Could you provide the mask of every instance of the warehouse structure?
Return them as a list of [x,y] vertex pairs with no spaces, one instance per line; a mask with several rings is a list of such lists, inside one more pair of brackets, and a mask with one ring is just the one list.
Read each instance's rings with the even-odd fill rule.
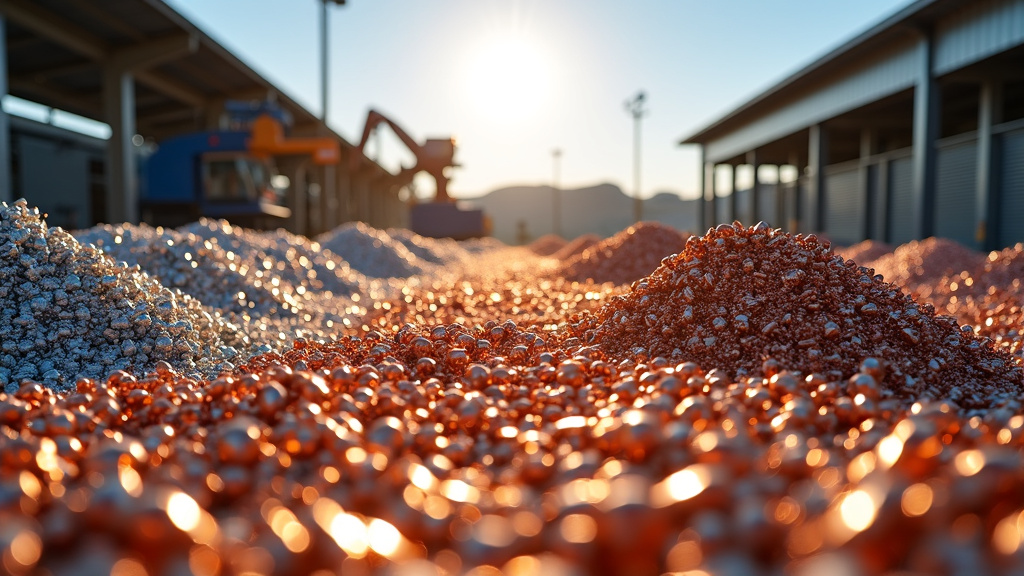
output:
[[947,237],[978,249],[992,249],[1024,241],[1024,0],[919,0],[679,143],[700,145],[702,156],[703,223],[708,226],[737,219],[747,223],[763,220],[791,231],[819,232],[844,245],[871,238],[895,244],[931,236]]
[[275,158],[277,167],[291,182],[286,201],[291,214],[285,226],[296,232],[313,235],[348,220],[360,219],[379,227],[401,225],[405,217],[396,177],[369,160],[318,119],[161,0],[0,0],[0,93],[107,124],[111,134],[109,140],[90,137],[49,124],[8,115],[0,108],[0,201],[23,197],[49,214],[49,223],[75,229],[99,222],[138,221],[140,173],[146,150],[171,136],[226,127],[225,104],[232,101],[272,102],[294,121],[290,132],[296,136],[326,136],[338,139],[341,147],[341,163],[327,167],[313,166],[295,156]]

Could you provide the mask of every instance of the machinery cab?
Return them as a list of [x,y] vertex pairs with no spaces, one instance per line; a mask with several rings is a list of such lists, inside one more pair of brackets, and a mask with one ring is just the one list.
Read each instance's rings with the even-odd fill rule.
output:
[[308,156],[314,164],[336,164],[340,159],[340,144],[335,138],[288,138],[283,127],[291,120],[282,110],[271,103],[229,103],[225,106],[229,115],[228,130],[192,133],[165,140],[148,160],[140,204],[142,220],[154,225],[179,226],[203,217],[223,218],[241,226],[257,228],[274,228],[282,225],[292,212],[284,205],[289,179],[276,172],[274,159],[283,156]]
[[290,213],[283,204],[289,183],[287,177],[279,174],[270,162],[239,152],[210,152],[202,155],[200,169],[202,185],[200,208],[203,215],[216,218],[225,218],[247,212],[255,212],[285,219]]

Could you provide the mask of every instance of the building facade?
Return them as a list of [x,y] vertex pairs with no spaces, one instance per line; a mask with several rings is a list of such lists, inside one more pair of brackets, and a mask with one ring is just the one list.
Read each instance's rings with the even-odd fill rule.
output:
[[[871,239],[897,244],[932,236],[948,237],[976,249],[993,249],[1024,241],[1024,0],[919,0],[679,143],[700,145],[702,156],[703,223],[708,226],[737,219],[747,224],[762,220],[790,231],[821,233],[840,245]],[[749,186],[737,186],[737,175],[744,174]]]

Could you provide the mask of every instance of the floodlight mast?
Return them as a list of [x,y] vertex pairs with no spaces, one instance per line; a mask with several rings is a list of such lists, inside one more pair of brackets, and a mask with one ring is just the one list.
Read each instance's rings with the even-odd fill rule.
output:
[[642,220],[643,214],[642,201],[640,195],[640,166],[641,154],[640,150],[641,144],[641,119],[648,112],[644,107],[646,96],[644,91],[639,91],[634,98],[625,102],[626,110],[631,113],[634,120],[634,208],[634,220],[637,224]]

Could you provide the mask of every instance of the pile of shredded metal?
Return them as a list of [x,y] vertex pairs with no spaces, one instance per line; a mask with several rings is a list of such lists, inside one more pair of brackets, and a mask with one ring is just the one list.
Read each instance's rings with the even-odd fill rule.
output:
[[[620,285],[550,276],[563,263],[491,241],[440,243],[404,232],[349,228],[399,254],[385,236],[408,252],[401,261],[428,272],[387,282],[329,270],[352,271],[374,262],[344,263],[335,252],[296,237],[270,243],[263,234],[208,222],[175,231],[113,228],[102,249],[126,252],[153,267],[151,276],[59,231],[21,203],[0,210],[4,346],[17,333],[11,351],[3,350],[8,392],[0,393],[0,573],[194,575],[993,574],[1007,576],[1024,572],[1024,413],[1020,365],[1019,283],[987,293],[994,308],[980,309],[959,328],[812,239],[765,228],[724,226],[666,252],[658,241],[646,244],[654,262],[666,261],[652,275],[625,278]],[[188,270],[207,270],[234,291],[239,276],[254,285],[243,310],[235,298],[210,295],[238,324],[163,285],[181,274],[180,288],[203,286]],[[329,327],[321,318],[329,299],[300,297],[332,286],[359,285]],[[226,365],[219,342],[248,338],[249,347]],[[73,384],[49,381],[38,371],[46,360]],[[983,291],[983,275],[941,276]],[[646,243],[638,237],[615,241],[636,256]],[[141,352],[168,333],[170,353]],[[372,259],[373,241],[351,253]],[[123,345],[129,331],[137,348],[132,356]],[[987,260],[1016,265],[1012,254]],[[145,237],[168,246],[145,248]],[[978,338],[985,324],[993,342]]]

